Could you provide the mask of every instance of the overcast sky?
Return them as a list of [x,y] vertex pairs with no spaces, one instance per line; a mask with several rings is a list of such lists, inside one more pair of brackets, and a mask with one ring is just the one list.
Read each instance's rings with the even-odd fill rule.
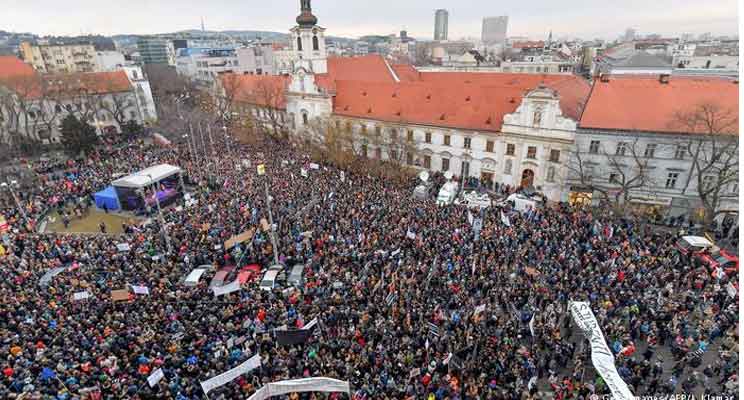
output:
[[[555,37],[570,37],[615,39],[631,26],[640,33],[658,33],[664,35],[711,32],[715,35],[732,35],[738,33],[737,0],[630,0],[608,1],[584,0],[516,0],[510,1],[484,0],[312,0],[313,11],[329,35],[355,37],[367,34],[390,34],[406,28],[411,36],[430,39],[433,35],[434,9],[443,7],[449,11],[449,38],[480,37],[481,21],[484,16],[509,15],[508,35],[543,39],[552,28]],[[299,10],[299,0],[66,0],[0,0],[0,29],[13,31],[60,35],[97,34],[151,34],[198,28],[202,16],[208,30],[268,30],[285,32],[292,26]],[[6,2],[13,3],[10,7],[1,5]]]

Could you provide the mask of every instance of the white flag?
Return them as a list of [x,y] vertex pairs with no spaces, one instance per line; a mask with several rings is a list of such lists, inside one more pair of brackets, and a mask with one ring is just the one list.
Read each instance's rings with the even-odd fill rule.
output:
[[534,329],[535,313],[533,313],[532,317],[529,323],[529,328],[532,336],[534,337],[535,335]]
[[502,223],[508,227],[510,227],[510,221],[508,217],[502,211],[500,214]]

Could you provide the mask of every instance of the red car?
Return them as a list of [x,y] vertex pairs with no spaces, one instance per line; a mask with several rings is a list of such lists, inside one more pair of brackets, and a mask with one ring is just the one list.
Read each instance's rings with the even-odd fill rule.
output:
[[241,268],[237,275],[237,279],[238,279],[241,285],[247,282],[251,282],[257,279],[261,274],[262,268],[257,264],[251,264],[245,266]]
[[738,272],[738,258],[736,255],[721,249],[715,248],[708,251],[704,251],[697,254],[697,259],[705,265],[712,272],[718,269],[722,268],[727,275],[731,275]]
[[229,265],[222,268],[217,272],[210,283],[209,287],[218,287],[223,285],[227,278],[230,273],[237,267],[233,265]]

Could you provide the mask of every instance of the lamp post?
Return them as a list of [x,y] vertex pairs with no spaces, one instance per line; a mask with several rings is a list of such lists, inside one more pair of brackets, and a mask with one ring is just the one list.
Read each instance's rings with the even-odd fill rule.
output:
[[0,187],[8,189],[16,205],[18,210],[21,214],[27,226],[29,225],[28,217],[25,211],[22,207],[12,187],[18,187],[18,181],[13,180],[8,183],[4,182],[0,183]]
[[[272,243],[273,256],[274,260],[274,265],[279,265],[278,255],[278,251],[275,232],[273,220],[273,215],[271,209],[271,198],[269,193],[268,182],[268,177],[265,177],[264,180],[265,192],[269,217],[270,229],[270,236]],[[257,174],[261,176],[265,175],[265,165],[260,163],[257,167]]]
[[[166,231],[164,218],[162,212],[162,211],[157,193],[157,189],[153,187],[153,192],[157,207],[161,226],[161,232],[166,242],[168,256],[172,253],[171,242],[170,244],[170,239]],[[152,175],[148,174],[147,175],[150,179],[150,185],[153,186],[154,182]]]

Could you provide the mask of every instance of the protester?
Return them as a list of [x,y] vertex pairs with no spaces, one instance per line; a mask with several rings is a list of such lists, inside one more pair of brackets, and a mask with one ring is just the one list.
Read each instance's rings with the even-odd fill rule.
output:
[[[84,159],[34,164],[39,187],[18,194],[31,223],[26,227],[12,199],[0,200],[0,211],[13,226],[4,239],[5,256],[0,256],[0,350],[1,398],[76,398],[86,393],[93,398],[204,398],[200,383],[260,354],[262,366],[208,393],[211,399],[245,398],[267,383],[285,379],[322,376],[349,381],[355,399],[414,399],[587,398],[592,394],[609,394],[608,387],[592,366],[588,343],[572,323],[567,301],[589,301],[613,355],[618,372],[635,395],[681,392],[738,393],[738,294],[731,296],[727,288],[738,281],[737,273],[720,276],[684,260],[674,247],[675,237],[636,223],[560,204],[522,214],[503,209],[510,225],[505,225],[497,208],[486,209],[478,241],[463,206],[440,207],[412,196],[415,179],[406,187],[370,176],[323,165],[311,169],[312,160],[299,149],[268,139],[249,147],[216,139],[218,154],[205,145],[194,155],[186,145],[163,149],[133,142],[100,149]],[[92,195],[116,178],[160,162],[184,167],[193,203],[182,202],[162,211],[173,251],[169,255],[158,217],[123,225],[124,233],[88,236],[34,232],[47,211],[92,202]],[[270,237],[260,222],[269,219],[264,182],[268,182],[280,261],[288,267],[306,264],[303,290],[261,291],[255,281],[246,282],[240,291],[215,298],[208,284],[215,271],[227,266],[257,264],[265,269],[274,263]],[[301,328],[316,317],[319,322],[307,339],[294,346],[277,343],[276,328]],[[201,264],[213,267],[194,287],[183,285],[184,276]],[[253,228],[257,234],[234,249],[224,249],[225,240]],[[290,398],[343,398],[344,394],[304,394]],[[160,368],[165,376],[151,388],[146,378]],[[112,302],[112,290],[129,289],[129,298]],[[42,277],[59,267],[67,268],[42,285]],[[131,285],[148,287],[150,294],[134,294]],[[266,176],[255,174],[258,163],[266,164]],[[90,297],[75,301],[74,293],[89,292]],[[116,248],[126,242],[128,251]]]

